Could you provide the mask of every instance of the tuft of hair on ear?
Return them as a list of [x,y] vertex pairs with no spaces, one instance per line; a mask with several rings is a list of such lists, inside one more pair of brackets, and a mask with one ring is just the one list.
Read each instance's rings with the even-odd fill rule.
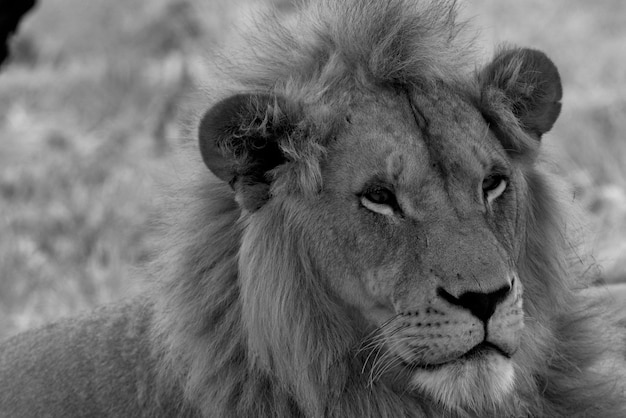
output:
[[281,141],[297,128],[298,108],[281,96],[265,93],[242,93],[233,95],[213,105],[205,114],[200,122],[198,134],[200,151],[204,162],[212,173],[227,183],[235,190],[238,203],[244,208],[252,212],[258,210],[268,200],[271,180],[270,171],[288,161],[281,148]]
[[[560,77],[555,64],[541,51],[525,48],[502,49],[496,53],[495,58],[479,72],[478,77],[481,90],[481,106],[486,118],[495,125],[495,129],[505,132],[517,129],[511,125],[517,125],[527,134],[538,140],[551,129],[559,115],[561,110],[562,88]],[[518,147],[524,148],[521,143]]]

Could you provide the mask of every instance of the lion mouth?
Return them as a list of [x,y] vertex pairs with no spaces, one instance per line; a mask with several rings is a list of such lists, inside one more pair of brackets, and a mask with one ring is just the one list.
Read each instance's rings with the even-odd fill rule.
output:
[[461,355],[451,360],[439,363],[429,363],[431,364],[414,363],[408,364],[406,365],[416,369],[431,370],[429,371],[437,370],[448,365],[469,362],[479,361],[491,355],[500,356],[507,359],[511,359],[511,354],[506,351],[497,345],[487,341],[483,341]]
[[500,347],[499,346],[488,341],[483,341],[459,357],[459,359],[474,360],[472,359],[481,358],[490,353],[496,353],[510,360],[511,355]]

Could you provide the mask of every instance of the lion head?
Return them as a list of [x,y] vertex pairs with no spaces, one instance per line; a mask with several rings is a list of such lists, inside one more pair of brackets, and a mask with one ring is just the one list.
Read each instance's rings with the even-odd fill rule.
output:
[[[201,181],[200,198],[188,204],[175,252],[169,257],[162,300],[158,335],[165,340],[165,362],[186,388],[186,396],[209,412],[247,416],[438,416],[444,413],[484,416],[566,416],[600,392],[611,393],[602,379],[586,372],[593,365],[596,348],[569,348],[555,355],[561,343],[571,337],[595,339],[593,323],[585,319],[574,291],[576,281],[568,277],[568,246],[551,181],[539,163],[541,136],[552,128],[560,112],[561,84],[557,69],[544,53],[530,49],[504,48],[479,71],[467,71],[452,4],[403,2],[329,1],[313,4],[294,25],[264,22],[245,61],[231,65],[234,81],[202,117],[198,130],[202,161],[219,181]],[[583,376],[564,378],[565,364],[574,364]],[[599,389],[584,394],[576,385],[586,379]]]

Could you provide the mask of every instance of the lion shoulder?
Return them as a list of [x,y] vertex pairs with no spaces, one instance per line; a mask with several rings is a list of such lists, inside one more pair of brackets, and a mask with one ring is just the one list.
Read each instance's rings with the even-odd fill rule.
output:
[[125,302],[103,307],[85,316],[62,320],[37,329],[33,329],[8,339],[0,345],[0,410],[12,417],[33,416],[154,416],[157,406],[168,409],[168,403],[165,399],[155,402],[158,396],[155,384],[155,359],[149,344],[149,329],[152,318],[152,306],[146,299],[138,298]]

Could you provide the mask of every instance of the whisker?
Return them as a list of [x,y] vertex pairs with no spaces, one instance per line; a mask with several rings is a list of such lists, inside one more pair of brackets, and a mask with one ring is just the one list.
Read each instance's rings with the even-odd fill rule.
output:
[[384,358],[389,355],[389,351],[387,350],[383,350],[383,344],[382,344],[378,346],[378,347],[375,351],[376,353],[372,362],[372,365],[369,371],[369,380],[371,381],[373,373]]
[[401,336],[393,335],[387,339],[387,343],[391,346],[397,347],[404,344],[403,351],[399,352],[397,349],[393,351],[388,349],[380,358],[376,358],[370,370],[369,383],[370,386],[379,379],[389,370],[403,362],[404,353],[411,353],[411,347],[402,343],[413,340],[411,336]]
[[401,315],[394,315],[378,327],[369,332],[359,343],[354,351],[354,357],[363,356],[364,360],[362,361],[361,374],[368,374],[367,386],[371,388],[384,375],[395,367],[404,362],[404,358],[410,358],[423,352],[425,348],[409,344],[415,341],[415,336],[403,334],[402,331],[410,328],[410,324],[396,320]]
[[362,352],[378,344],[379,340],[384,338],[386,329],[393,321],[398,315],[393,316],[374,329],[370,332],[364,337],[360,341],[358,347],[355,351],[355,357]]
[[380,350],[387,340],[401,329],[404,328],[399,324],[395,323],[394,320],[400,315],[394,315],[378,327],[369,333],[362,339],[358,345],[358,347],[354,352],[354,359],[361,354],[369,351],[366,359],[364,362],[362,372],[364,372],[366,365],[374,352],[380,352]]
[[374,346],[363,363],[361,374],[364,374],[365,372],[366,367],[370,359],[374,353],[375,353],[373,364],[375,364],[376,360],[376,359],[379,355],[383,347],[383,343],[379,344],[374,348]]
[[380,376],[379,370],[383,368],[388,359],[392,358],[393,354],[389,351],[387,351],[375,362],[370,370],[368,381],[368,385],[372,388],[375,382]]
[[379,379],[389,370],[390,370],[397,365],[402,363],[402,358],[399,356],[395,355],[379,368],[378,372],[374,377],[374,381],[378,380]]

